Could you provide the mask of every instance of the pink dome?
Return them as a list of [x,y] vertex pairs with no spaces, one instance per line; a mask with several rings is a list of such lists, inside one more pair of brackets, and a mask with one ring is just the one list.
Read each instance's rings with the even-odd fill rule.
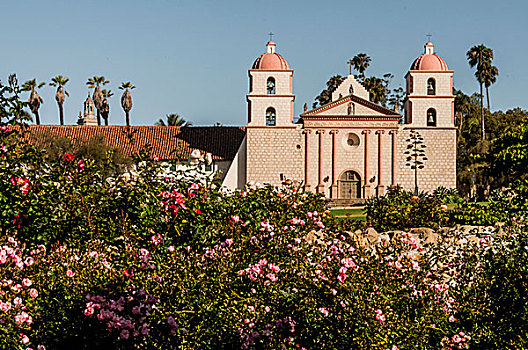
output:
[[285,59],[279,54],[275,53],[275,44],[273,41],[269,41],[266,46],[267,48],[267,52],[259,56],[255,61],[251,69],[270,70],[290,70],[289,66]]
[[433,71],[447,71],[448,69],[447,65],[443,59],[438,55],[434,53],[434,46],[431,42],[425,43],[425,53],[420,56],[415,60],[411,66],[410,70]]

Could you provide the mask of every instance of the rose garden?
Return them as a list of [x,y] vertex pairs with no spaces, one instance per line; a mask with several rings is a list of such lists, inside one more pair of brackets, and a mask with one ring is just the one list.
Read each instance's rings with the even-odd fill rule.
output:
[[152,160],[147,151],[136,156],[134,171],[126,172],[109,155],[98,162],[69,153],[53,158],[23,142],[19,135],[24,133],[24,127],[0,129],[0,223],[2,231],[0,254],[0,342],[3,349],[71,349],[75,348],[142,349],[253,349],[519,349],[527,347],[528,250],[526,228],[526,186],[521,182],[507,192],[498,193],[484,206],[460,201],[453,192],[441,188],[434,193],[416,196],[394,187],[384,197],[372,198],[366,202],[367,222],[334,218],[326,209],[326,200],[287,180],[281,188],[254,185],[236,193],[223,193],[214,182],[191,174],[160,176],[162,165]]

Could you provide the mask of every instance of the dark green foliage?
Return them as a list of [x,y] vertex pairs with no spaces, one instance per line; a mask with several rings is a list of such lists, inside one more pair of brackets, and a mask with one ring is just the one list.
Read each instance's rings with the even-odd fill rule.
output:
[[436,228],[447,224],[447,209],[444,205],[442,198],[433,194],[422,193],[415,195],[409,191],[405,191],[399,186],[394,187],[389,187],[386,194],[382,196],[372,197],[366,200],[365,205],[365,209],[367,216],[367,222],[373,226],[379,232],[393,230],[406,230],[417,227],[425,227]]
[[505,190],[493,190],[487,203],[474,203],[463,201],[457,201],[457,206],[449,212],[450,221],[454,223],[461,224],[478,225],[491,226],[500,223],[511,226],[513,218],[528,217],[528,209],[527,202],[528,198],[527,183],[526,179],[516,181],[511,189]]
[[469,96],[460,91],[455,89],[455,115],[457,130],[457,187],[461,195],[467,199],[482,201],[486,199],[492,190],[510,187],[511,183],[517,178],[525,176],[528,172],[527,165],[520,160],[524,157],[522,151],[525,143],[523,136],[523,127],[528,116],[527,112],[518,108],[512,109],[505,112],[499,111],[491,113],[484,109],[484,116],[486,128],[486,139],[482,140],[480,133],[481,129],[479,118],[480,108],[478,95]]
[[344,79],[341,75],[338,74],[333,76],[326,82],[327,88],[322,91],[315,99],[316,102],[313,103],[313,108],[324,105],[332,101],[332,94],[337,88]]

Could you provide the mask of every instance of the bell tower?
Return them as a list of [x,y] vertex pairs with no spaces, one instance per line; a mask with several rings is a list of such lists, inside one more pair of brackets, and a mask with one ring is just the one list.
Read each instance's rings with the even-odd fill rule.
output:
[[426,51],[414,61],[409,71],[406,75],[407,96],[405,100],[405,124],[411,127],[454,127],[454,101],[455,97],[452,92],[453,88],[453,70],[449,70],[444,60],[434,52],[434,46],[432,42],[427,42],[424,47]]
[[84,103],[84,114],[82,120],[83,120],[82,125],[98,125],[97,120],[95,117],[95,105],[92,99],[88,93],[88,96]]
[[293,111],[295,95],[293,93],[293,71],[285,60],[280,54],[276,53],[276,44],[270,40],[266,46],[266,52],[258,57],[249,71],[249,93],[247,94],[248,110],[248,126],[266,126],[271,128],[278,126],[293,126]]
[[[397,178],[396,182],[408,190],[432,192],[440,186],[448,188],[456,188],[456,167],[457,147],[456,130],[454,119],[453,70],[449,70],[447,64],[439,55],[435,53],[434,45],[428,41],[425,45],[425,52],[415,59],[405,77],[407,93],[404,101],[405,111],[405,119],[403,124],[399,126],[397,134],[399,150],[394,154],[400,154],[396,158],[398,165]],[[412,140],[416,136],[420,143],[420,150],[424,156],[420,159],[411,157],[413,145]],[[419,159],[420,163],[416,163]]]

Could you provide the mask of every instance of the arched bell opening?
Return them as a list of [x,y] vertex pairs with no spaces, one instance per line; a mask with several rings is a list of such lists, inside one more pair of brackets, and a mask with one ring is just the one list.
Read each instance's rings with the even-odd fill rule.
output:
[[426,119],[427,121],[427,126],[436,126],[436,110],[433,108],[429,108],[427,111]]

